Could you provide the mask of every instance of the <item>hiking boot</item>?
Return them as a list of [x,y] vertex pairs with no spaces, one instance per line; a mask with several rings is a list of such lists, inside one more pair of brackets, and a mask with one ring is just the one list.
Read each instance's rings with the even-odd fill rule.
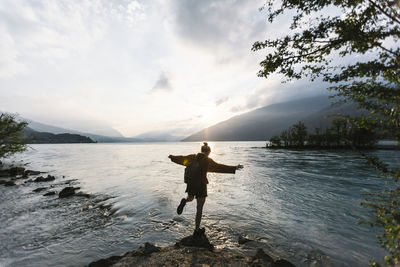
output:
[[187,201],[185,200],[187,199],[183,198],[182,199],[178,207],[177,208],[177,213],[178,215],[182,214],[184,206],[185,206]]
[[193,236],[201,236],[205,234],[205,228],[201,228],[194,230]]

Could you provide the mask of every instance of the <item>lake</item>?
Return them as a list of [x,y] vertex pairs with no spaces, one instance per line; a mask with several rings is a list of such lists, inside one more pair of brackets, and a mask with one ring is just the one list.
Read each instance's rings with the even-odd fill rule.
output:
[[[56,176],[56,181],[48,183],[22,183],[13,187],[0,186],[0,266],[56,266],[83,266],[95,260],[135,249],[147,242],[163,245],[172,245],[179,239],[192,233],[194,226],[195,203],[188,203],[181,217],[176,214],[176,208],[185,191],[183,180],[184,167],[173,163],[168,158],[168,154],[183,155],[199,152],[201,142],[180,142],[176,143],[69,144],[32,145],[28,151],[8,160],[21,164],[30,169],[44,171]],[[379,191],[387,185],[375,175],[360,155],[352,151],[334,150],[330,151],[318,150],[305,151],[264,149],[265,142],[208,142],[212,150],[210,157],[219,163],[231,165],[243,164],[245,168],[233,174],[209,174],[208,196],[204,208],[202,225],[210,239],[217,247],[246,251],[236,243],[240,234],[254,240],[270,255],[285,258],[299,266],[365,266],[374,258],[381,259],[385,254],[377,242],[376,236],[380,229],[357,225],[357,219],[372,219],[371,211],[359,205],[363,198],[360,194]],[[31,190],[52,185],[57,191],[66,186],[66,181],[75,186],[79,186],[83,192],[92,194],[92,198],[76,197],[60,199],[56,196],[45,197]],[[381,150],[372,152],[390,163],[398,166],[400,162],[399,151]]]

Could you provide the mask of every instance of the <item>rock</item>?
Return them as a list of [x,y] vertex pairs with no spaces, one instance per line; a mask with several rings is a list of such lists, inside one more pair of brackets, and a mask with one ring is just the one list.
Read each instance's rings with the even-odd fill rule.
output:
[[274,266],[274,262],[273,258],[266,254],[262,248],[258,248],[255,255],[253,257],[253,263],[258,263],[262,264],[259,266]]
[[276,261],[275,262],[274,267],[295,267],[295,265],[284,259],[280,259]]
[[144,248],[144,253],[145,255],[149,255],[154,252],[159,252],[160,250],[160,248],[159,248],[154,245],[150,243],[146,242]]
[[59,198],[63,198],[71,196],[75,194],[75,190],[74,187],[65,187],[65,188],[61,190],[59,194]]
[[42,172],[38,171],[30,170],[25,170],[24,173],[25,176],[34,175],[38,175]]
[[122,257],[123,256],[113,256],[111,257],[106,259],[102,259],[95,262],[90,263],[88,266],[89,267],[106,267],[111,266],[119,261]]
[[57,193],[57,191],[50,191],[46,193],[42,196],[47,196],[56,195]]
[[15,181],[9,180],[11,181],[7,181],[3,184],[6,186],[13,186],[17,185],[17,182]]
[[0,177],[9,177],[10,175],[9,170],[5,169],[7,170],[0,170]]
[[253,241],[251,240],[246,238],[241,235],[239,235],[238,240],[239,245],[240,244],[244,244],[250,241]]
[[36,178],[34,181],[35,182],[46,182],[55,180],[55,177],[50,175],[49,174],[46,178],[41,176]]
[[25,170],[25,168],[21,167],[13,167],[9,169],[9,172],[11,176],[23,175]]
[[44,187],[40,187],[35,189],[34,188],[33,192],[39,192],[44,190],[48,188]]
[[193,235],[186,237],[183,238],[175,244],[175,246],[180,247],[180,246],[199,247],[209,249],[211,252],[214,248],[214,245],[210,243],[210,242],[204,233],[203,234],[195,235]]
[[[91,195],[86,193],[80,192],[79,192],[75,194],[75,196],[79,196],[89,198],[91,197]],[[76,189],[75,187],[74,189]]]

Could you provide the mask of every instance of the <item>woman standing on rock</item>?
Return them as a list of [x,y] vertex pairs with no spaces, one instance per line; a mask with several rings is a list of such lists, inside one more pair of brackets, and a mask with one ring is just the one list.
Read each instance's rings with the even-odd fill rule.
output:
[[186,166],[185,173],[185,183],[187,183],[187,187],[185,192],[187,192],[187,197],[182,199],[177,209],[177,213],[181,214],[186,203],[192,201],[195,197],[197,201],[197,208],[195,220],[195,228],[194,235],[200,234],[204,234],[205,230],[204,227],[200,229],[200,225],[204,203],[207,196],[207,187],[208,181],[207,176],[207,172],[222,173],[234,173],[243,167],[242,165],[232,166],[215,163],[217,162],[208,157],[211,151],[210,147],[205,141],[204,144],[201,148],[201,153],[184,156],[179,156],[169,155],[168,157],[175,163]]

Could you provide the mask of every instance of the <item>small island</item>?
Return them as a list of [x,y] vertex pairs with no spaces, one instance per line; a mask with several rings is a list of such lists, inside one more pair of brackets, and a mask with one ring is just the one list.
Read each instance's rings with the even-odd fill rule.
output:
[[378,145],[379,140],[390,138],[390,137],[376,130],[376,128],[372,125],[367,125],[364,127],[353,127],[348,125],[348,121],[344,119],[334,119],[332,122],[332,126],[325,129],[315,128],[313,133],[309,133],[304,123],[300,121],[296,124],[284,131],[279,135],[272,136],[266,146],[269,149],[359,149],[363,150],[368,149],[398,149],[398,146],[382,145]]

